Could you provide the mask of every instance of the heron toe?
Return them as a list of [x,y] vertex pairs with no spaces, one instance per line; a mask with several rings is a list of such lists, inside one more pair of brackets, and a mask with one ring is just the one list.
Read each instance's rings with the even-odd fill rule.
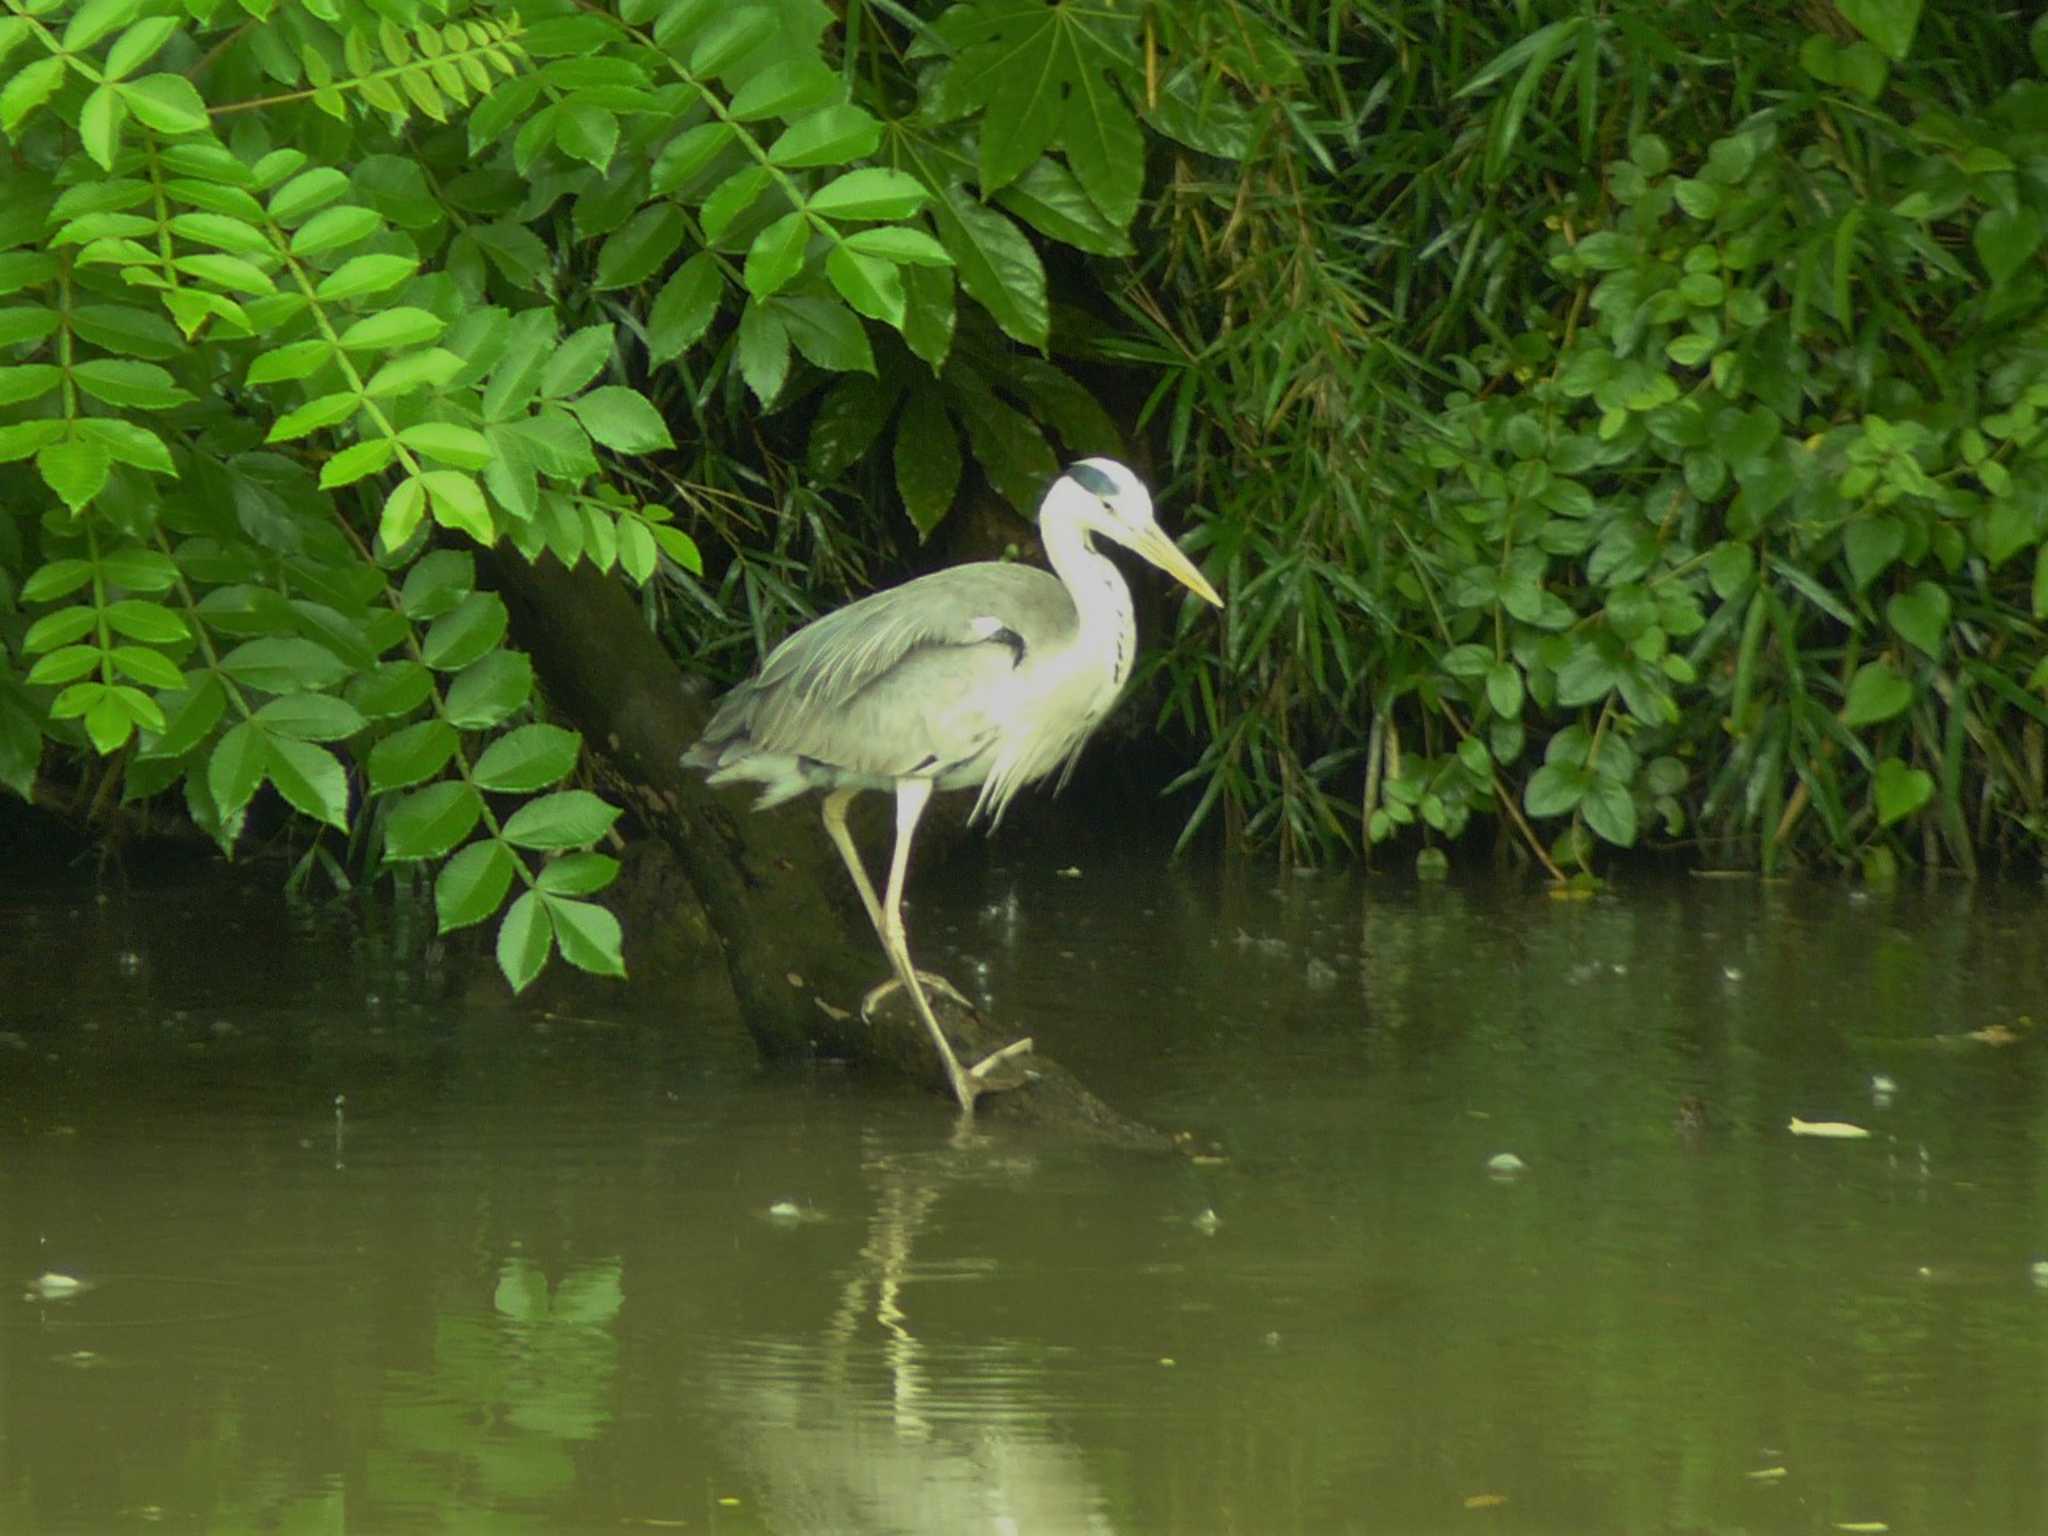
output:
[[[967,1013],[977,1011],[975,1004],[967,998],[943,976],[919,970],[917,976],[928,997],[934,995],[942,997]],[[860,1012],[864,1020],[872,1023],[874,1010],[890,995],[903,989],[900,978],[892,976],[870,989],[863,999]]]

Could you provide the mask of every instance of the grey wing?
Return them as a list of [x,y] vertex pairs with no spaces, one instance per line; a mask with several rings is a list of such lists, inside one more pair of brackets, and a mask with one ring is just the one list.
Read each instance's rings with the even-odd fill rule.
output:
[[990,563],[951,568],[871,596],[827,615],[788,638],[772,652],[757,676],[727,695],[691,760],[743,777],[768,778],[741,767],[745,758],[768,770],[771,759],[810,761],[804,776],[814,784],[826,767],[849,782],[883,784],[901,775],[963,773],[987,749],[1002,723],[985,707],[993,694],[1026,656],[1069,639],[1076,628],[1073,605],[1056,577],[1035,567]]

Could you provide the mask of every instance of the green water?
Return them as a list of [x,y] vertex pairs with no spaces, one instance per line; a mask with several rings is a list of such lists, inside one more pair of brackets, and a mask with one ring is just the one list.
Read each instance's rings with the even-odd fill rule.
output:
[[[962,1137],[945,1103],[836,1072],[762,1073],[722,1022],[592,982],[537,1016],[420,934],[209,885],[136,896],[0,891],[0,1532],[957,1532],[1816,1532],[1878,1521],[1901,1533],[2048,1530],[2048,1180],[2048,969],[2041,893],[1948,886],[1872,898],[1843,887],[1676,881],[1569,905],[1520,886],[1444,889],[1083,860],[1077,876],[1003,846],[990,859],[920,878],[912,929],[922,960],[988,1000],[1122,1107],[1208,1149],[1204,1161],[1078,1148],[991,1125]],[[1793,1137],[1790,1117],[1862,1125],[1866,1140]]]

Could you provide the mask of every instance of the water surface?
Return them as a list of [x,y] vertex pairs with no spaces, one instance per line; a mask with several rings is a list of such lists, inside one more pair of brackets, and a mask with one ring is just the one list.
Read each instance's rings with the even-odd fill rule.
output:
[[[302,908],[218,880],[168,889],[10,888],[0,899],[0,1527],[9,1532],[1566,1532],[2042,1531],[2048,1514],[2048,1105],[2042,1086],[2048,979],[2039,891],[1941,886],[1877,896],[1840,886],[1677,880],[1567,904],[1521,884],[1418,889],[1404,882],[1161,866],[1150,855],[1045,858],[1020,842],[919,878],[912,941],[1130,1113],[1193,1135],[1202,1159],[1111,1152],[993,1126],[962,1136],[943,1102],[835,1070],[762,1072],[724,1018],[595,983],[522,1008],[404,917]],[[1791,1117],[1865,1127],[1861,1141],[1791,1136]]]

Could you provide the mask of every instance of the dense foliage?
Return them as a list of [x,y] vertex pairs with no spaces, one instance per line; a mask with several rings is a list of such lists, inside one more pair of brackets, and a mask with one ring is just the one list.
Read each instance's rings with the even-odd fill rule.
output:
[[2048,450],[2037,422],[2048,399],[2048,103],[2043,40],[1990,8],[1882,0],[1729,13],[1702,0],[1467,8],[1313,0],[1099,6],[994,0],[920,9],[880,0],[623,0],[614,13],[554,0],[491,9],[426,0],[7,0],[0,28],[0,638],[0,783],[97,819],[167,797],[231,852],[291,811],[303,869],[430,868],[444,928],[498,918],[500,963],[522,985],[553,954],[615,971],[608,805],[573,782],[581,741],[541,700],[472,544],[616,569],[681,647],[733,672],[816,600],[884,573],[902,527],[929,534],[977,480],[1026,513],[1062,454],[1123,450],[1126,436],[1082,380],[1131,396],[1172,506],[1231,599],[1221,635],[1190,610],[1153,683],[1196,747],[1194,817],[1297,855],[1460,834],[1490,816],[1554,869],[1653,839],[1732,863],[1954,861],[2039,848],[2048,817]]
[[1174,458],[1206,507],[1235,606],[1227,654],[1185,645],[1168,665],[1178,709],[1211,743],[1192,780],[1252,835],[1308,850],[1401,836],[1418,824],[1455,837],[1475,814],[1503,813],[1540,858],[1582,862],[1596,844],[1685,843],[1716,862],[1853,861],[1882,874],[1906,851],[1971,868],[1982,850],[2038,852],[2048,827],[2042,622],[2048,613],[2048,462],[2039,425],[2048,312],[2040,255],[2048,205],[2048,32],[1976,5],[1921,16],[1917,0],[1867,0],[1795,11],[1710,6],[1294,7],[1292,68],[1266,68],[1244,154],[1228,173],[1181,155],[1161,188],[1162,248],[1130,310]]
[[[471,542],[615,568],[628,580],[688,591],[701,561],[669,507],[684,503],[715,531],[761,503],[778,461],[743,449],[750,416],[805,405],[813,464],[824,474],[868,452],[894,415],[896,477],[913,516],[929,526],[954,500],[960,422],[988,479],[1027,506],[1056,459],[1037,422],[1054,422],[1072,450],[1114,445],[1109,419],[1063,372],[1010,349],[1044,345],[1051,319],[1041,258],[1018,220],[1078,248],[1119,252],[1142,190],[1141,132],[1100,71],[1131,66],[1131,27],[1005,2],[954,15],[943,25],[827,37],[831,13],[816,0],[628,0],[616,17],[559,3],[488,12],[409,3],[220,6],[141,0],[12,0],[0,24],[0,128],[11,140],[0,213],[0,465],[0,564],[9,668],[0,674],[0,782],[99,811],[180,791],[189,817],[232,852],[265,784],[306,821],[358,839],[374,865],[431,865],[444,930],[497,916],[502,968],[522,986],[555,951],[593,971],[619,968],[617,922],[588,898],[614,878],[616,861],[592,850],[617,812],[573,787],[580,738],[545,718],[500,597],[478,586]],[[1011,102],[1017,45],[1056,72],[1027,103]],[[801,528],[808,490],[780,496],[782,523]],[[1013,113],[1002,136],[974,134],[991,111]],[[315,841],[300,862],[347,876]],[[927,74],[915,113],[891,94]],[[934,77],[902,49],[950,60]],[[698,440],[668,457],[683,421]]]

